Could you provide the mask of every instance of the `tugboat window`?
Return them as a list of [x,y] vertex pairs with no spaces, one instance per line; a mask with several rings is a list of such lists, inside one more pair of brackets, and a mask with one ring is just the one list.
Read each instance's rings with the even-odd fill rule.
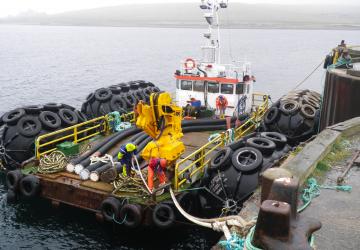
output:
[[193,86],[193,91],[200,92],[204,92],[205,88],[204,82],[200,81],[194,81]]
[[244,85],[242,83],[238,83],[236,86],[236,94],[243,94],[244,92]]
[[221,84],[221,93],[224,94],[233,94],[233,84]]
[[211,93],[219,93],[219,84],[214,82],[209,82],[208,85],[208,92]]
[[191,92],[192,88],[192,81],[190,81],[182,80],[181,83],[181,89],[184,90],[190,90]]

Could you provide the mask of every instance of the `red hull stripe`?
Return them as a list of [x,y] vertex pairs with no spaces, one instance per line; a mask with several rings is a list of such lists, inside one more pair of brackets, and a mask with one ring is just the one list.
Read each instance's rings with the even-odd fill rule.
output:
[[207,77],[193,76],[175,75],[174,75],[176,79],[183,80],[201,81],[210,81],[226,83],[233,83],[235,84],[239,82],[237,79],[222,78],[216,77]]

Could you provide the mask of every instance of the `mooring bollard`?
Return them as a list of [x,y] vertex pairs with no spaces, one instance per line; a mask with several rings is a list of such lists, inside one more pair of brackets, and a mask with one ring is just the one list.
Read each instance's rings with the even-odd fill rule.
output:
[[272,181],[271,187],[269,189],[269,185],[271,182],[271,176],[275,176],[274,171],[270,173],[266,173],[268,170],[263,173],[262,190],[262,194],[261,195],[262,201],[256,225],[252,244],[257,247],[264,249],[286,249],[303,250],[312,249],[310,242],[311,234],[321,228],[321,224],[318,220],[306,217],[297,213],[297,200],[299,184],[298,179],[289,176],[285,177],[283,176]]
[[282,168],[271,168],[262,173],[261,182],[261,188],[262,186],[261,193],[261,204],[264,200],[268,199],[269,194],[273,183],[276,179],[289,177],[290,178],[292,177],[292,173],[287,170]]

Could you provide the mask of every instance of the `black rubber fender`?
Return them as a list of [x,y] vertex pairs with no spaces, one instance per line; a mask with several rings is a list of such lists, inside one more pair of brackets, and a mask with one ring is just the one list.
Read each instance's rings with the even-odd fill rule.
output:
[[279,150],[283,149],[287,142],[287,140],[286,136],[280,133],[276,132],[262,132],[261,135],[261,137],[265,138],[274,142],[276,146],[277,149]]
[[28,175],[23,178],[22,178],[20,182],[19,189],[22,195],[27,198],[32,198],[38,195],[40,191],[40,182],[39,178],[33,175]]
[[7,203],[16,203],[18,197],[17,196],[17,192],[16,194],[15,190],[11,189],[8,189],[6,196]]
[[234,153],[231,160],[234,167],[238,170],[244,172],[249,172],[255,170],[261,166],[263,161],[263,157],[260,151],[255,148],[251,147],[243,147],[234,152]]
[[101,214],[102,214],[105,221],[113,221],[114,219],[118,219],[118,218],[120,214],[121,206],[121,202],[117,199],[114,197],[107,197],[106,199],[102,201],[101,206]]
[[277,121],[278,116],[279,118],[279,113],[280,113],[278,108],[274,106],[275,107],[272,107],[268,110],[264,116],[264,122],[267,126],[267,124],[271,124]]
[[162,203],[160,203],[156,205],[153,211],[152,217],[154,224],[158,227],[163,229],[171,227],[175,222],[175,213],[173,208],[168,204]]
[[4,114],[2,118],[2,121],[7,124],[12,125],[16,124],[20,118],[24,116],[25,114],[25,110],[21,108],[17,109],[15,109]]
[[41,123],[37,117],[30,116],[28,115],[24,115],[19,121],[16,126],[19,133],[24,136],[27,137],[31,137],[36,136],[40,132],[42,128]]
[[15,170],[7,172],[6,177],[6,184],[8,188],[9,189],[13,189],[11,190],[17,191],[19,187],[19,184],[22,178],[23,178],[23,174],[22,174],[21,170]]
[[101,88],[95,91],[95,99],[101,102],[104,102],[110,99],[112,95],[112,93],[110,89],[106,88]]
[[141,223],[143,218],[142,217],[142,213],[141,208],[139,205],[133,204],[126,204],[121,208],[120,213],[120,220],[124,220],[124,225],[130,228],[134,228],[138,227]]
[[63,108],[59,110],[59,113],[58,113],[64,126],[72,126],[77,124],[79,119],[78,118],[77,114],[73,111],[69,109]]
[[217,152],[212,158],[209,165],[209,170],[214,171],[220,170],[220,171],[225,169],[230,165],[231,161],[231,156],[233,152],[231,148],[227,147],[225,147]]
[[59,116],[55,113],[51,111],[44,111],[40,113],[39,118],[40,122],[42,123],[43,127],[47,129],[54,130],[58,129],[61,125],[61,120]]
[[276,145],[273,141],[266,138],[260,137],[253,137],[246,140],[246,142],[247,146],[252,147],[259,150],[259,151],[265,155],[271,155],[274,151],[276,147]]

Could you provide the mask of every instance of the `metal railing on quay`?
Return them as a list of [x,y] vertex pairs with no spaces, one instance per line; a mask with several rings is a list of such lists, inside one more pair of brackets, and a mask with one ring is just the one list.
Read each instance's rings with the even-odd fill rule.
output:
[[[192,178],[198,173],[202,173],[210,161],[213,154],[217,149],[221,149],[229,139],[229,134],[225,132],[221,132],[218,136],[184,158],[177,162],[175,166],[174,185],[175,190],[178,190],[184,184],[185,184],[189,177]],[[253,100],[258,99],[259,103],[257,104],[253,103],[253,110],[251,117],[247,121],[237,128],[236,127],[234,136],[235,140],[237,140],[256,129],[260,120],[261,120],[268,108],[269,100],[267,95],[258,93],[253,93]],[[188,173],[187,179],[183,174]]]

